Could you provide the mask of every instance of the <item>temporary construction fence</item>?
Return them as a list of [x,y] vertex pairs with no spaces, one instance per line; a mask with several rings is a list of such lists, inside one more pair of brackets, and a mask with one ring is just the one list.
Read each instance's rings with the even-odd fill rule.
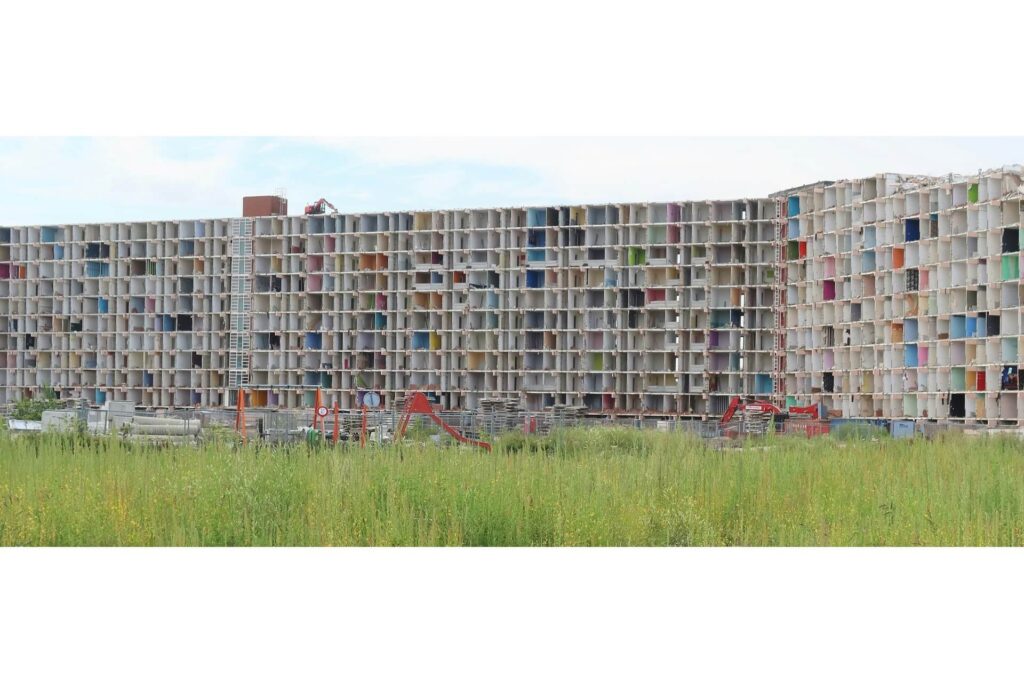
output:
[[[552,429],[594,424],[601,421],[558,412],[483,409],[472,411],[437,411],[435,415],[470,439],[492,438],[514,431],[547,435]],[[245,408],[246,431],[249,436],[276,443],[301,440],[311,431],[313,418],[311,410],[272,410],[256,408]],[[370,442],[385,442],[393,439],[403,415],[402,405],[397,405],[389,410],[339,411],[337,418],[337,430],[340,441],[360,442],[364,427]],[[216,427],[235,429],[237,414],[235,410],[223,409],[184,410],[162,411],[179,417],[200,420],[205,428]],[[413,431],[442,431],[425,415],[413,414],[408,428]],[[335,428],[335,414],[329,410],[327,415],[319,419],[317,428],[328,440],[333,439]]]
[[[838,419],[822,420],[792,418],[780,421],[742,416],[723,426],[718,420],[646,418],[614,416],[594,417],[570,409],[533,411],[521,409],[512,404],[495,402],[472,411],[439,411],[435,414],[468,439],[490,441],[510,432],[545,435],[554,430],[578,427],[615,426],[687,432],[704,439],[731,439],[763,436],[769,433],[814,437],[830,434],[888,434],[895,438],[932,437],[944,432],[970,429],[963,424],[941,420],[916,422],[879,419]],[[102,411],[72,403],[51,412],[44,422],[52,427],[58,423],[81,422],[93,433],[127,434],[150,437],[188,436],[194,438],[210,438],[216,430],[235,432],[237,412],[233,409],[142,409],[129,402],[109,402]],[[308,438],[311,431],[312,409],[294,410],[247,408],[245,414],[247,437],[269,443],[293,442]],[[397,405],[388,410],[340,411],[337,416],[338,441],[360,443],[365,429],[369,443],[386,443],[393,439],[402,418],[402,405]],[[431,434],[442,440],[448,437],[425,415],[413,414],[408,428],[419,436]],[[335,416],[330,410],[317,427],[326,440],[334,440]],[[986,433],[1018,435],[1019,430],[997,429],[982,426],[975,429]],[[10,417],[13,405],[0,406],[0,415]]]
[[[630,417],[587,417],[581,409],[552,409],[532,411],[519,408],[512,402],[495,401],[472,411],[436,411],[436,416],[469,439],[489,441],[511,432],[545,435],[554,430],[578,427],[615,426],[688,432],[705,439],[762,436],[775,428],[788,434],[821,435],[829,432],[828,422],[807,420],[789,420],[778,426],[769,421],[741,418],[723,426],[716,420],[682,419],[672,420]],[[361,443],[364,431],[369,443],[384,443],[392,440],[402,419],[403,405],[399,403],[386,410],[340,410],[336,418],[332,411],[318,420],[317,430],[330,442],[337,431],[339,441]],[[149,410],[131,408],[119,418],[114,417],[123,411],[112,403],[109,411],[89,411],[90,416],[103,414],[116,432],[126,421],[139,426],[143,432],[152,431],[150,421],[171,418],[184,422],[191,434],[198,423],[207,439],[214,431],[234,432],[237,428],[237,412],[233,409],[196,409],[192,408]],[[313,418],[312,409],[297,410],[246,408],[244,416],[247,437],[269,443],[294,442],[309,438]],[[440,439],[447,438],[427,415],[412,414],[408,428],[415,434],[434,433]]]
[[[532,411],[496,402],[471,411],[437,411],[435,415],[468,438],[476,440],[489,440],[511,432],[545,435],[556,429],[610,425],[653,428],[656,421],[631,418],[601,418],[585,416],[582,409],[552,409]],[[293,410],[245,408],[246,434],[271,442],[297,441],[307,437],[313,422],[312,409]],[[402,418],[404,405],[398,401],[388,410],[342,410],[337,415],[339,441],[359,442],[365,425],[368,441],[386,442],[392,439]],[[233,429],[237,415],[234,409],[174,410],[175,415],[200,419],[205,427],[218,426]],[[426,415],[412,414],[408,428],[413,432],[429,432],[444,433]],[[331,410],[319,420],[317,429],[329,440],[333,438],[336,417]],[[692,424],[710,424],[693,421]]]
[[810,437],[821,436],[826,435],[830,433],[830,425],[828,421],[820,420],[814,420],[793,419],[782,422],[782,433],[789,435],[798,435]]

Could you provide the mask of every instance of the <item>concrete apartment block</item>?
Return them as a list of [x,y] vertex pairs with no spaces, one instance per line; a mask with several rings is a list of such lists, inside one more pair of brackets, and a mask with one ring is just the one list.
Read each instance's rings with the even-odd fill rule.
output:
[[[820,403],[835,416],[1020,421],[1024,408],[1017,398],[1019,365],[1021,170],[1017,166],[965,178],[882,175],[867,179],[822,182],[755,199],[299,216],[270,215],[239,218],[0,228],[0,401],[10,402],[46,386],[94,404],[123,399],[154,407],[233,405],[236,387],[245,386],[253,406],[291,408],[312,406],[317,386],[344,409],[356,409],[367,391],[378,393],[386,410],[410,390],[426,391],[445,410],[475,409],[488,399],[512,400],[529,409],[578,405],[591,414],[709,417],[721,414],[733,395],[793,404]],[[279,214],[280,204],[263,198],[246,206]]]
[[385,407],[409,390],[427,391],[446,409],[475,409],[486,398],[515,399],[531,410],[556,405],[583,405],[592,412],[705,416],[716,398],[739,392],[769,394],[773,330],[771,316],[775,203],[758,201],[646,204],[258,218],[253,222],[252,354],[249,380],[255,406],[309,406],[319,385],[343,408],[356,408],[363,391],[379,391]]
[[820,401],[834,416],[852,417],[961,419],[992,423],[1019,424],[1024,417],[1024,401],[1019,400],[1021,312],[1021,169],[1018,165],[967,177],[928,177],[887,174],[859,180],[822,183],[787,193],[786,300],[786,396],[792,402]]
[[152,406],[216,405],[222,401],[228,365],[229,257],[229,220],[124,223],[0,228],[0,399],[8,403],[49,385],[65,397],[83,397],[93,405],[109,400],[129,400]]

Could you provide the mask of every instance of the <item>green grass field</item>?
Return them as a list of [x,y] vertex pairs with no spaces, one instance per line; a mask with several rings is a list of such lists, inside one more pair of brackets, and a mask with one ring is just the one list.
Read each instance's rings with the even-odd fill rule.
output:
[[311,450],[305,446],[282,449],[233,448],[230,444],[195,447],[156,447],[74,437],[0,438],[0,545],[98,546],[325,546],[451,545],[462,546],[610,546],[1021,545],[1024,540],[1024,448],[1015,440],[953,438],[935,441],[773,439],[719,452],[688,436],[621,429],[570,430],[544,438],[505,437],[489,455],[477,450],[410,443],[381,449]]

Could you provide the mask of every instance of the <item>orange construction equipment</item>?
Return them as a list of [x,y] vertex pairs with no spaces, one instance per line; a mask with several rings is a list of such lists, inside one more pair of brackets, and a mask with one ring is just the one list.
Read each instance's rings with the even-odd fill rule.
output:
[[324,198],[320,198],[315,202],[306,206],[304,211],[305,215],[316,215],[325,214],[328,207],[332,210],[333,213],[339,213],[335,206]]
[[722,416],[720,421],[723,425],[731,421],[737,411],[744,415],[750,416],[755,415],[780,415],[784,419],[795,417],[805,418],[815,420],[819,419],[819,412],[817,403],[807,406],[791,406],[785,412],[770,402],[759,400],[755,400],[745,403],[738,397],[733,397],[726,411]]
[[467,443],[482,448],[487,451],[491,451],[491,444],[481,441],[468,438],[449,425],[439,416],[435,412],[425,394],[418,392],[414,392],[408,395],[403,413],[395,435],[395,442],[401,440],[405,433],[413,414],[424,414],[460,443]]
[[339,417],[339,410],[337,400],[333,404],[334,421],[333,428],[333,443],[336,445],[339,441],[340,434]]
[[745,433],[752,434],[763,434],[770,430],[785,433],[801,433],[807,436],[813,436],[829,433],[828,423],[819,421],[819,408],[817,404],[806,406],[791,406],[785,411],[773,404],[763,400],[754,400],[745,403],[738,397],[734,397],[722,417],[720,423],[724,435],[732,437]]
[[743,403],[739,397],[733,397],[726,411],[722,416],[720,422],[723,425],[731,421],[737,411],[744,415],[761,415],[770,414],[775,415],[782,414],[782,410],[768,401],[755,400],[748,403]]
[[791,406],[787,409],[787,413],[791,416],[805,417],[814,420],[820,419],[818,404],[813,404],[806,406]]
[[319,421],[321,418],[320,413],[320,409],[322,406],[322,399],[321,388],[317,387],[315,395],[315,399],[313,411],[312,429],[317,430]]
[[236,413],[236,431],[238,431],[241,436],[242,442],[244,445],[247,441],[247,436],[245,414],[245,398],[244,389],[240,388],[239,387],[237,396]]

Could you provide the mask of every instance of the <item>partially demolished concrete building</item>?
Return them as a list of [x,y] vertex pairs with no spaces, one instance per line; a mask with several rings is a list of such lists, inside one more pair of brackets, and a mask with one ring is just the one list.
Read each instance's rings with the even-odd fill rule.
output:
[[833,414],[848,417],[960,419],[1018,424],[1024,417],[1024,401],[1018,401],[1021,327],[1021,167],[1010,167],[969,177],[910,177],[887,174],[868,179],[820,184],[786,194],[785,394],[789,402],[821,401]]
[[[316,388],[344,409],[358,408],[370,392],[385,410],[412,389],[426,392],[445,410],[475,409],[494,401],[510,401],[530,410],[569,405],[589,414],[704,418],[722,414],[732,396],[759,397],[781,405],[818,402],[833,416],[873,418],[935,418],[1018,423],[1024,415],[1019,388],[1021,168],[1010,167],[967,177],[877,176],[865,179],[815,183],[766,198],[360,214],[252,215],[236,218],[0,227],[0,401],[10,402],[50,385],[63,397],[84,397],[92,404],[121,399],[152,407],[233,405],[238,387],[246,387],[252,406],[293,408],[313,405]],[[248,201],[246,214],[284,214],[283,201]]]

